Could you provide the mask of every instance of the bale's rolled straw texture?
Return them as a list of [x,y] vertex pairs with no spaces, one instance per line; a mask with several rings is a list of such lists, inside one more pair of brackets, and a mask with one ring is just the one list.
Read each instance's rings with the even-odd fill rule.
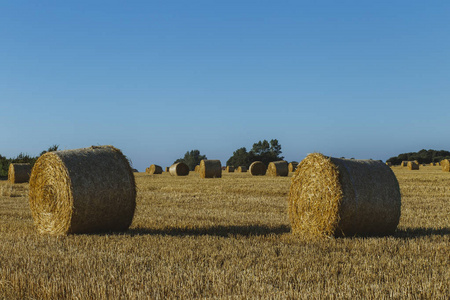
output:
[[277,161],[273,162],[270,162],[268,166],[266,174],[270,176],[288,176],[289,171],[288,168],[288,163],[285,161]]
[[256,161],[252,163],[249,168],[249,171],[251,175],[256,176],[265,175],[267,169],[264,163],[260,161]]
[[28,182],[30,178],[31,170],[31,165],[27,163],[12,163],[9,165],[8,174],[8,181],[11,183],[21,183]]
[[234,167],[230,166],[227,166],[226,168],[226,172],[230,173],[235,171]]
[[308,238],[314,237],[329,236],[377,235],[394,233],[400,219],[401,197],[398,182],[392,170],[383,163],[372,160],[362,160],[329,158],[319,153],[314,153],[307,156],[299,165],[292,179],[289,195],[289,214],[292,228],[292,232]]
[[181,162],[174,164],[169,168],[169,171],[170,175],[175,176],[185,176],[189,174],[189,168],[185,163]]
[[222,171],[221,164],[220,160],[201,160],[199,170],[200,178],[221,178],[222,174]]
[[247,167],[243,166],[239,166],[236,170],[236,172],[242,173],[247,172]]
[[152,174],[162,174],[163,170],[161,166],[153,164],[147,169],[147,173]]
[[450,172],[450,160],[446,159],[445,159],[440,162],[440,163],[442,170],[442,171],[446,172]]
[[292,162],[290,163],[289,163],[288,167],[288,171],[290,172],[294,172],[296,169],[298,165],[298,162]]
[[132,221],[136,204],[136,193],[135,180],[127,158],[117,149],[111,146],[93,146],[93,147],[71,150],[49,152],[41,156],[36,162],[32,170],[30,181],[29,201],[34,222],[39,232],[57,235],[71,233],[87,233],[122,230],[127,230]]
[[419,170],[419,164],[418,164],[414,161],[409,161],[407,165],[409,171],[410,170]]

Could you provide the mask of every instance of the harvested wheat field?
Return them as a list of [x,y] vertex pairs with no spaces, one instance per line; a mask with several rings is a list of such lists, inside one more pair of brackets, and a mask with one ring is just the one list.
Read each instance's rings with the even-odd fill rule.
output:
[[440,167],[425,166],[412,173],[407,168],[393,167],[399,183],[402,197],[400,222],[394,234],[382,237],[325,238],[309,241],[302,240],[291,234],[287,200],[292,177],[252,176],[248,173],[223,173],[222,178],[215,180],[202,180],[198,173],[191,172],[188,176],[152,175],[135,173],[137,187],[136,212],[129,231],[97,234],[73,234],[57,237],[38,234],[33,224],[28,197],[29,183],[13,184],[0,180],[0,299],[118,299],[217,298],[312,299],[335,298],[422,298],[447,299],[450,292],[450,254],[450,173],[442,172]]

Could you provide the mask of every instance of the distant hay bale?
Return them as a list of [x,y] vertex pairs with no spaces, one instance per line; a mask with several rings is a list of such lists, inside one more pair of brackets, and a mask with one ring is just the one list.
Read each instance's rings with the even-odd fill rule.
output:
[[170,167],[166,167],[165,170],[165,172],[169,172],[170,171]]
[[386,162],[386,165],[390,167],[392,166],[392,163],[390,162]]
[[134,215],[136,203],[136,189],[134,176],[128,160],[121,151],[111,146],[93,146],[88,148],[50,152],[42,155],[36,162],[31,172],[29,198],[31,211],[37,230],[41,233],[46,233],[55,235],[73,233],[90,233],[108,231],[126,230],[130,225]]
[[174,164],[169,168],[169,171],[170,175],[175,176],[185,176],[189,174],[189,168],[185,163],[181,162]]
[[18,183],[24,183],[29,181],[31,172],[31,165],[27,163],[12,163],[9,165],[8,174],[8,181],[13,184]]
[[408,161],[402,161],[400,165],[402,167],[407,167]]
[[222,171],[221,164],[220,160],[201,160],[199,170],[200,178],[221,178],[222,174]]
[[298,162],[292,162],[290,163],[289,163],[288,167],[288,171],[290,172],[294,172],[296,169],[298,165]]
[[148,174],[162,174],[163,170],[161,166],[153,164],[147,169],[146,169]]
[[446,172],[450,172],[450,161],[447,159],[445,159],[441,161],[440,164],[442,168],[442,171]]
[[243,172],[247,172],[247,167],[245,166],[239,166],[236,170],[236,172],[243,173]]
[[299,165],[291,181],[289,196],[289,215],[293,233],[307,238],[335,236],[374,235],[392,234],[396,229],[400,219],[401,199],[399,184],[392,170],[384,164],[374,160],[339,159],[325,156],[318,153],[314,153],[307,156]]
[[194,169],[195,172],[198,173],[199,173],[200,167],[200,165],[196,165]]
[[226,172],[230,173],[235,171],[234,167],[230,166],[227,166],[226,168]]
[[419,165],[419,164],[418,160],[414,160],[413,162]]
[[260,161],[256,161],[252,163],[249,168],[249,171],[251,175],[256,176],[265,175],[267,169],[264,163]]
[[285,161],[276,161],[274,162],[270,162],[268,167],[267,170],[266,174],[270,176],[288,176],[289,171],[288,170],[288,163]]
[[418,164],[414,161],[409,161],[407,165],[409,171],[410,170],[419,170],[419,164]]
[[431,164],[430,162],[430,166],[435,166],[436,164],[432,162]]

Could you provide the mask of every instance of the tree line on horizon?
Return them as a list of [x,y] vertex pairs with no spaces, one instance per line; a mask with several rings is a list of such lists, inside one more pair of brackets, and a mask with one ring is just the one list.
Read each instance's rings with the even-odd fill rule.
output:
[[57,151],[59,146],[55,144],[47,149],[47,150],[42,151],[39,155],[39,156],[34,157],[27,154],[21,153],[17,156],[13,158],[7,158],[3,156],[0,153],[0,177],[3,177],[8,176],[8,169],[10,164],[13,163],[28,163],[32,165],[33,166],[37,159],[42,155],[48,152]]
[[431,149],[427,150],[423,149],[417,152],[402,153],[397,156],[389,158],[386,162],[390,162],[393,165],[400,165],[402,161],[413,161],[417,160],[421,164],[437,163],[445,159],[450,159],[450,152],[443,150],[435,150]]

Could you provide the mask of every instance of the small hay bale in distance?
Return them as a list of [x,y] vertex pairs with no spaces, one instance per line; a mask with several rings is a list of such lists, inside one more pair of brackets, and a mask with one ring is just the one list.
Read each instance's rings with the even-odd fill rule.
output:
[[226,172],[230,173],[235,171],[234,167],[232,166],[227,166],[226,168]]
[[409,161],[407,165],[409,171],[410,170],[419,170],[419,164],[418,164],[414,161]]
[[200,178],[221,178],[222,176],[222,171],[221,164],[220,160],[201,160],[199,167],[199,170]]
[[12,163],[9,165],[8,172],[8,181],[13,184],[18,183],[24,183],[29,181],[31,172],[31,165],[27,163]]
[[252,176],[261,176],[266,174],[266,171],[267,169],[265,165],[262,161],[256,161],[252,163],[249,168],[249,171]]
[[29,197],[31,212],[38,232],[55,235],[74,233],[89,233],[127,230],[131,223],[134,215],[136,204],[136,189],[134,176],[128,160],[119,149],[109,146],[94,146],[87,148],[50,152],[42,155],[36,162],[31,172]]
[[290,172],[294,172],[298,165],[298,162],[293,162],[289,163],[288,167],[288,171]]
[[169,172],[170,171],[170,167],[166,167],[165,170],[165,172]]
[[392,166],[392,163],[390,162],[386,162],[386,165],[390,167]]
[[247,167],[243,166],[239,166],[236,170],[236,172],[242,173],[247,172]]
[[162,174],[163,170],[161,166],[153,164],[148,168],[148,169],[147,173],[150,174]]
[[432,162],[433,163],[428,164],[431,166],[435,166],[436,164]]
[[402,161],[400,165],[402,167],[407,167],[408,161]]
[[440,162],[440,163],[442,170],[442,171],[446,172],[450,172],[450,160],[446,159],[445,159]]
[[200,165],[196,165],[194,169],[194,172],[199,173],[200,167]]
[[368,235],[384,235],[394,233],[400,220],[401,198],[399,184],[392,170],[383,163],[373,160],[339,159],[325,156],[318,153],[314,153],[307,156],[299,165],[291,181],[289,196],[289,215],[293,233],[308,238],[339,236]]
[[271,176],[288,176],[289,171],[288,168],[288,163],[285,161],[273,161],[275,162],[270,162],[267,169],[266,175]]
[[189,168],[185,163],[181,162],[180,162],[172,165],[169,169],[169,171],[170,175],[175,176],[187,176],[189,173]]

